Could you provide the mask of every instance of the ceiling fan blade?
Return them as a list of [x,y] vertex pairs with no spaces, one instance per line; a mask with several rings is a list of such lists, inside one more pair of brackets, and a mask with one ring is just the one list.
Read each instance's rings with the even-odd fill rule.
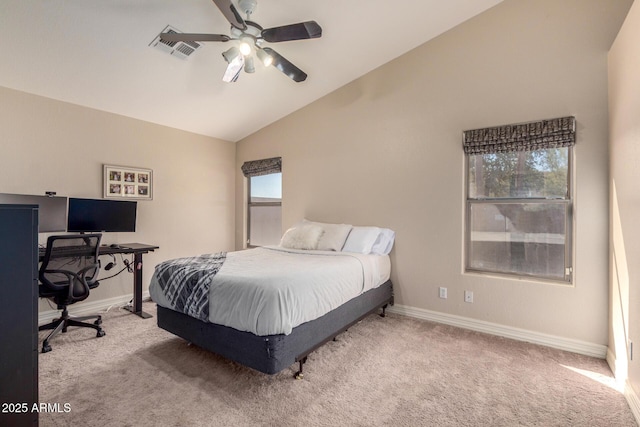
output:
[[213,0],[213,1],[225,17],[230,23],[234,27],[241,30],[246,30],[247,26],[242,18],[236,8],[230,0]]
[[272,49],[267,47],[263,48],[263,50],[272,57],[273,61],[272,65],[296,82],[301,82],[307,79],[307,74],[301,70],[285,58]]
[[166,33],[161,33],[160,36],[161,40],[168,42],[203,42],[207,41],[222,42],[226,42],[230,40],[230,37],[226,35],[216,34],[194,34],[184,33],[168,32]]
[[244,66],[244,56],[239,55],[233,59],[229,64],[227,68],[223,77],[223,81],[228,82],[233,82],[237,81],[238,77]]
[[322,36],[322,27],[314,21],[308,21],[306,22],[300,23],[277,27],[266,29],[262,31],[262,38],[268,42],[279,42],[314,38],[318,38]]

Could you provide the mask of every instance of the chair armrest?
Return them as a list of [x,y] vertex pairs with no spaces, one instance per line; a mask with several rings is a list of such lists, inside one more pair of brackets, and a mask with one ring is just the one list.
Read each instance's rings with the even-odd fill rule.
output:
[[58,288],[58,290],[62,290],[66,286],[68,286],[69,298],[71,300],[77,300],[77,297],[73,294],[74,288],[74,284],[77,282],[81,284],[84,288],[85,292],[82,296],[89,294],[90,288],[86,280],[86,273],[99,267],[98,264],[94,263],[82,269],[75,273],[67,270],[54,269],[50,270],[45,270],[44,273],[55,274],[62,274],[66,276],[69,282],[69,285],[59,286],[54,284],[53,286]]

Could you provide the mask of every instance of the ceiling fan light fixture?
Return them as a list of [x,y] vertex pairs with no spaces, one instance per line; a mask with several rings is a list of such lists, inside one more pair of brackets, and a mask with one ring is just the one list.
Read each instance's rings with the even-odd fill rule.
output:
[[234,46],[222,53],[222,57],[223,56],[227,63],[231,64],[241,53],[237,47]]
[[247,73],[254,73],[255,71],[255,69],[253,57],[248,57],[245,59],[244,70]]
[[267,67],[272,65],[273,63],[273,57],[263,50],[262,49],[258,49],[256,53],[259,60]]
[[247,56],[251,54],[253,41],[250,37],[244,37],[240,39],[239,51],[240,50],[241,55]]

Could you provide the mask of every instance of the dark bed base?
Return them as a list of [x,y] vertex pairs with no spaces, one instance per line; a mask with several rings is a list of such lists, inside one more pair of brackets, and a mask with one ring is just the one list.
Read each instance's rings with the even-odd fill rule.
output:
[[302,378],[302,366],[309,354],[322,345],[335,337],[366,316],[382,308],[382,317],[388,304],[393,305],[393,288],[390,280],[380,286],[364,293],[319,318],[295,327],[289,335],[258,336],[248,332],[239,331],[229,327],[211,323],[206,323],[181,313],[159,306],[157,312],[158,326],[196,345],[246,366],[267,374],[275,374],[297,362],[299,363],[299,370],[295,377]]

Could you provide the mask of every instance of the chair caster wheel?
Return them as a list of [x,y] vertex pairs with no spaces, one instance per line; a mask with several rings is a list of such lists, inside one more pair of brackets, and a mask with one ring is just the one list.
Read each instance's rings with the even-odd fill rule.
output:
[[103,330],[98,330],[96,336],[97,337],[102,337],[106,335],[105,331]]
[[303,373],[299,372],[297,372],[294,376],[294,377],[296,380],[300,380],[304,378],[304,377]]
[[52,350],[51,346],[47,344],[43,344],[42,349],[42,353],[46,353],[51,351]]
[[100,325],[102,324],[102,320],[103,319],[99,318],[97,320],[93,322],[96,325]]

